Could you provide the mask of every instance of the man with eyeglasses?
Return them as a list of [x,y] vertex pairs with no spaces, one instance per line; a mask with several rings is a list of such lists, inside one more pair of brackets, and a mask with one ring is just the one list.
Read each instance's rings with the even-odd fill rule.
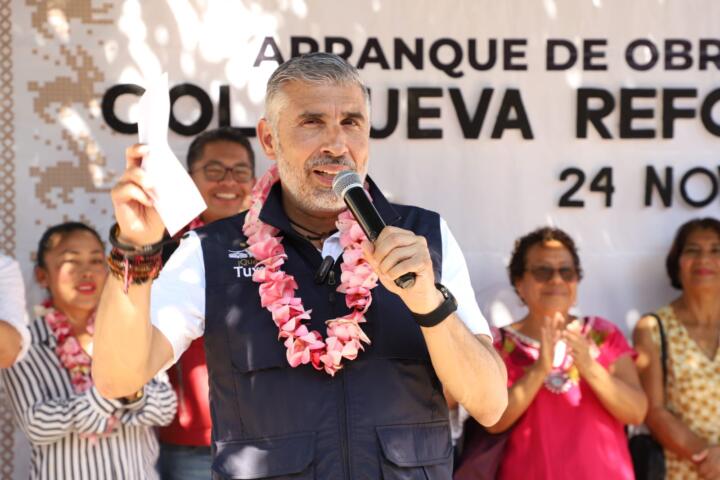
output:
[[237,214],[248,207],[247,202],[255,180],[254,170],[255,162],[253,150],[248,140],[237,127],[223,127],[207,131],[195,138],[188,149],[187,160],[188,170],[207,205],[207,209],[199,216],[205,224]]
[[[203,338],[195,340],[168,373],[178,398],[178,414],[169,426],[160,428],[161,453],[159,462],[161,477],[165,480],[184,480],[207,479],[211,468],[211,420],[208,402],[208,375]],[[187,168],[207,205],[206,210],[179,234],[178,238],[187,231],[236,214],[248,208],[249,194],[255,182],[254,168],[255,162],[253,149],[247,138],[237,127],[223,127],[204,132],[193,140],[187,152]],[[167,260],[177,244],[171,244],[171,248],[164,247],[163,256]]]

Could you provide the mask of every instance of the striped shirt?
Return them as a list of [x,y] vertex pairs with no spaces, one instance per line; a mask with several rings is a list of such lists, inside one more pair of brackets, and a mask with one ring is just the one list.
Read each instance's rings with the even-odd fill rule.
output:
[[[129,480],[158,479],[155,467],[158,454],[158,442],[153,427],[170,424],[176,410],[176,396],[163,373],[144,386],[144,395],[138,400],[126,404],[118,400],[102,398],[94,387],[81,394],[75,393],[68,373],[55,353],[56,340],[41,316],[31,324],[31,347],[25,358],[10,368],[0,372],[17,421],[32,445],[31,479],[102,480],[106,479]],[[89,436],[105,432],[112,416],[120,420],[112,433],[94,438]]]

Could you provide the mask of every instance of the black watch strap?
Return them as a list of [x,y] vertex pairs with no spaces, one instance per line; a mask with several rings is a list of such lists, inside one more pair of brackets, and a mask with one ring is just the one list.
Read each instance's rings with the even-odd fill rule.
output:
[[455,298],[452,294],[446,287],[439,283],[435,283],[435,287],[442,293],[444,300],[435,310],[425,314],[412,313],[415,320],[420,326],[427,327],[432,327],[438,324],[447,318],[451,314],[456,311],[458,306]]

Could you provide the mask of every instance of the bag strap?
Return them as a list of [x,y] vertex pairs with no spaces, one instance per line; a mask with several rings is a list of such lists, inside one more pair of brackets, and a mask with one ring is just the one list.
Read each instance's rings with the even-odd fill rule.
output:
[[663,325],[658,315],[654,313],[649,313],[648,316],[654,317],[657,322],[658,327],[659,331],[661,347],[661,364],[663,379],[663,383],[664,389],[667,385],[667,343]]

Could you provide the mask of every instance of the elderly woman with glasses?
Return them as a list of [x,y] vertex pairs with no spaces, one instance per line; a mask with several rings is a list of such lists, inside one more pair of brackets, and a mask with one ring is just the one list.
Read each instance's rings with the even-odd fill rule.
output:
[[[679,228],[666,259],[666,266],[671,285],[682,292],[678,297],[652,315],[641,318],[635,328],[634,335],[641,378],[650,403],[646,424],[664,449],[667,479],[720,479],[720,222],[715,217],[689,220]],[[665,342],[665,365],[663,359],[660,326],[663,330]]]
[[633,479],[633,470],[623,425],[642,423],[648,406],[634,363],[635,354],[617,327],[610,322],[597,316],[576,317],[569,313],[576,301],[578,283],[583,275],[574,241],[560,229],[545,227],[529,233],[517,241],[508,270],[511,283],[528,309],[527,315],[519,321],[500,330],[494,343],[508,369],[509,404],[499,422],[488,430],[494,433],[509,431],[498,475],[502,479]]

